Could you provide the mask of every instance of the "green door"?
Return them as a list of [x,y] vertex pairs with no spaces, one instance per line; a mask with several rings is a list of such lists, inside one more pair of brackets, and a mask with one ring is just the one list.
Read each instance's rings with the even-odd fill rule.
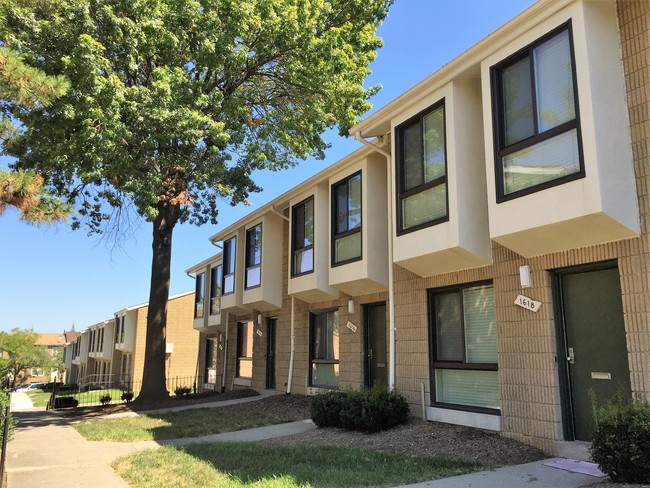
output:
[[561,295],[564,345],[559,350],[564,350],[564,369],[566,382],[564,403],[565,419],[565,432],[567,439],[590,441],[594,428],[594,400],[598,406],[619,392],[631,397],[630,378],[618,268],[588,269],[558,274]]
[[384,302],[379,304],[364,305],[363,309],[364,313],[365,359],[365,379],[364,383],[367,388],[387,389],[387,378],[388,373],[387,364],[386,323],[386,306]]

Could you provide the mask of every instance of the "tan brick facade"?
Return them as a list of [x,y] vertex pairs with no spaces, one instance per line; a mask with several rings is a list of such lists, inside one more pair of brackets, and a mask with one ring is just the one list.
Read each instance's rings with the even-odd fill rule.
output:
[[[166,354],[165,367],[166,377],[171,388],[177,386],[192,386],[197,373],[199,354],[199,344],[200,334],[192,328],[194,304],[194,294],[186,294],[169,300],[167,307],[166,344],[173,344],[173,352]],[[137,310],[135,343],[132,355],[131,373],[134,383],[141,383],[144,366],[148,306],[143,306]]]
[[[414,413],[419,413],[423,385],[426,405],[431,403],[429,324],[427,290],[486,281],[491,281],[494,286],[502,434],[556,454],[564,435],[560,373],[557,362],[566,360],[564,351],[558,351],[557,326],[554,298],[554,270],[607,261],[615,262],[619,271],[632,392],[650,398],[650,236],[648,229],[650,214],[650,104],[650,4],[645,0],[618,0],[617,7],[626,90],[641,229],[641,235],[636,238],[532,257],[528,259],[492,241],[492,265],[425,278],[394,265],[395,351],[396,389],[407,397]],[[295,299],[293,305],[295,352],[291,391],[298,394],[312,393],[309,384],[309,328],[310,312],[333,309],[339,310],[340,350],[339,388],[358,388],[364,385],[364,351],[362,305],[389,301],[388,291],[353,298],[342,293],[338,299],[311,304]],[[292,298],[288,295],[288,247],[289,226],[285,221],[284,232],[282,308],[262,313],[263,323],[258,324],[256,312],[236,317],[229,315],[225,388],[229,389],[239,382],[234,379],[237,357],[237,321],[251,320],[254,328],[253,371],[250,387],[265,389],[267,340],[266,321],[268,317],[277,318],[275,389],[279,392],[287,392],[291,351]],[[523,265],[529,265],[532,273],[532,287],[526,289],[526,295],[543,304],[536,314],[513,304],[515,299],[522,291],[518,269]],[[348,316],[348,300],[354,298],[355,314]],[[355,333],[344,326],[349,320],[358,327]],[[215,330],[225,332],[225,324]],[[205,353],[198,362],[203,367]],[[218,370],[222,369],[220,352]]]

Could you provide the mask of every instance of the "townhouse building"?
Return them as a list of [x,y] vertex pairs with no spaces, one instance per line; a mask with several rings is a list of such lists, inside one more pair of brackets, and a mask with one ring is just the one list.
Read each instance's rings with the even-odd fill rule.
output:
[[253,387],[308,394],[325,389],[372,387],[395,389],[404,394],[417,412],[422,405],[428,419],[491,429],[559,456],[581,447],[592,438],[594,401],[600,404],[617,393],[650,397],[650,237],[648,233],[650,166],[648,141],[650,134],[650,3],[640,0],[541,0],[350,130],[363,147],[211,237],[223,250],[188,270],[196,279],[194,329],[205,334],[199,357],[207,382],[215,388]]
[[[67,378],[67,383],[72,384],[102,386],[110,385],[138,389],[142,382],[144,364],[148,303],[123,308],[115,313],[114,318],[94,324],[78,334],[75,340],[68,344],[65,351]],[[165,373],[171,389],[175,386],[191,386],[197,379],[197,362],[200,334],[191,327],[194,299],[194,291],[189,291],[169,297],[167,307],[166,342]]]

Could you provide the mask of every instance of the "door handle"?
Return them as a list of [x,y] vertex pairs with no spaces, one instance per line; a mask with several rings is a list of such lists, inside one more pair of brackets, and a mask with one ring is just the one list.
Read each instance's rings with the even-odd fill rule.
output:
[[567,360],[570,364],[574,364],[575,362],[574,349],[573,347],[569,347],[568,350],[568,355]]

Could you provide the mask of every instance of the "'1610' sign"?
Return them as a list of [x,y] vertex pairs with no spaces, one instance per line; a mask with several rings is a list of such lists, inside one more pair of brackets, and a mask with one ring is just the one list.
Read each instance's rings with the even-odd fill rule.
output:
[[514,304],[531,311],[536,312],[538,311],[542,304],[541,302],[532,299],[522,295],[518,295],[514,303]]

